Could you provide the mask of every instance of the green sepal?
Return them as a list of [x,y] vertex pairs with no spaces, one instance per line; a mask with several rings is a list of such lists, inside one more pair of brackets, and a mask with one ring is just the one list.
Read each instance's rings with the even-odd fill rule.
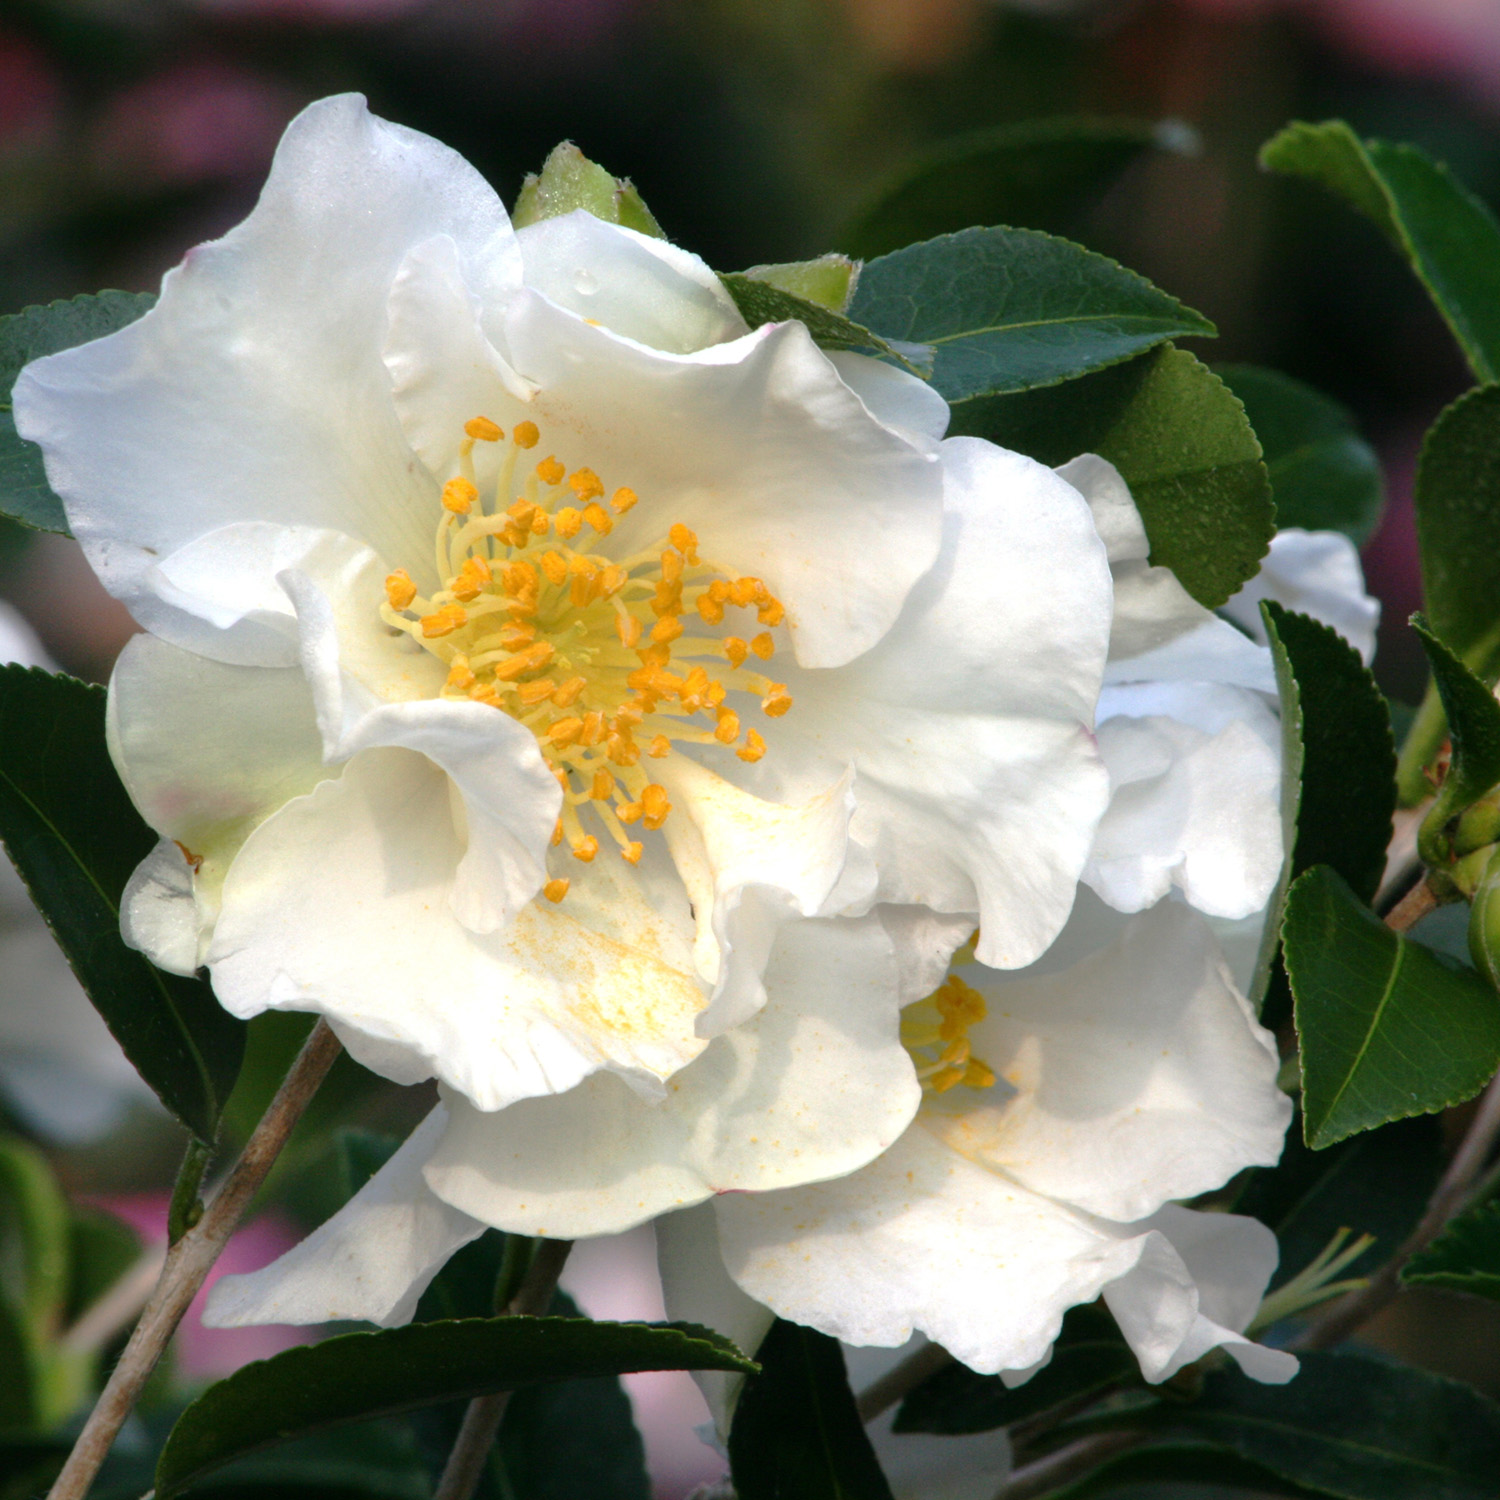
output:
[[862,264],[834,251],[811,260],[749,267],[742,275],[751,280],[766,283],[805,301],[825,308],[840,315],[845,312],[854,293]]
[[606,222],[616,224],[656,238],[667,237],[629,179],[619,179],[586,157],[573,142],[563,141],[550,152],[540,174],[527,174],[510,217],[516,229],[581,209]]
[[1491,847],[1468,857],[1474,860],[1484,859],[1484,867],[1471,885],[1472,894],[1468,923],[1468,949],[1476,970],[1486,977],[1495,990],[1500,991],[1500,847]]

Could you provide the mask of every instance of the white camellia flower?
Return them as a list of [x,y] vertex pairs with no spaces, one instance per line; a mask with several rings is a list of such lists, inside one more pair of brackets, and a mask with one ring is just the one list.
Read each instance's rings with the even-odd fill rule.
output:
[[1045,467],[973,438],[942,439],[948,408],[923,382],[866,356],[823,353],[799,322],[748,329],[715,274],[688,252],[578,212],[514,230],[494,193],[464,161],[431,139],[373,118],[352,95],[314,104],[290,126],[250,219],[167,275],[156,309],[114,336],[28,365],[15,387],[18,428],[38,443],[86,556],[148,631],[126,647],[110,685],[110,747],[132,797],[163,838],[126,893],[126,938],[179,973],[206,963],[223,1004],[240,1017],[279,1007],[323,1013],[355,1057],[397,1081],[441,1080],[448,1125],[425,1172],[452,1214],[565,1235],[614,1230],[734,1185],[761,1189],[851,1171],[899,1136],[920,1094],[898,1034],[896,959],[877,901],[983,915],[986,961],[1018,967],[1042,954],[1065,922],[1109,787],[1090,729],[1107,647],[1111,586],[1105,554],[1079,491]]

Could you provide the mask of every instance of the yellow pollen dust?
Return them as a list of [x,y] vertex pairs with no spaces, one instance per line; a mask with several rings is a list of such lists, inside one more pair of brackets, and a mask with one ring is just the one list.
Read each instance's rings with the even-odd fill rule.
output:
[[[774,629],[786,610],[761,579],[735,576],[700,556],[698,534],[678,521],[653,543],[605,556],[593,550],[639,502],[635,489],[608,488],[597,472],[583,465],[570,472],[553,453],[537,461],[523,456],[541,443],[538,425],[523,420],[510,431],[482,414],[464,422],[458,473],[443,485],[435,535],[433,572],[442,584],[425,596],[412,571],[398,568],[385,578],[380,617],[440,659],[448,669],[441,696],[499,708],[529,727],[565,796],[552,843],[586,865],[607,841],[632,865],[641,861],[645,846],[626,829],[660,830],[672,810],[668,795],[639,762],[667,758],[684,745],[731,748],[746,764],[760,760],[768,749],[761,733],[741,723],[757,704],[766,718],[779,718],[793,706],[787,688],[754,670],[778,649],[770,628],[756,631],[749,620]],[[483,491],[474,470],[474,448],[480,443],[498,447],[497,481]],[[547,901],[562,902],[570,880],[557,876],[542,888]],[[745,634],[721,634],[726,619]]]
[[952,973],[932,995],[902,1011],[900,1038],[912,1056],[923,1089],[939,1095],[959,1085],[977,1089],[993,1086],[997,1076],[987,1064],[972,1056],[969,1029],[986,1017],[987,1007],[983,995]]

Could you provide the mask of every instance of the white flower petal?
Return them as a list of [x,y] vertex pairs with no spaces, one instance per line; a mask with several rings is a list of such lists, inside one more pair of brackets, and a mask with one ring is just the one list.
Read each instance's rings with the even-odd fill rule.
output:
[[687,357],[653,351],[583,322],[532,292],[522,292],[508,306],[502,355],[539,388],[529,413],[567,468],[590,465],[610,488],[624,483],[638,492],[641,504],[616,526],[617,550],[652,547],[679,521],[697,533],[702,554],[723,568],[764,579],[784,605],[798,659],[808,666],[836,667],[867,650],[891,627],[910,589],[935,560],[941,533],[941,476],[936,460],[873,419],[799,323],[774,325]]
[[34,362],[16,381],[17,428],[43,446],[51,484],[64,501],[73,531],[103,582],[152,633],[212,656],[222,649],[217,631],[181,607],[160,600],[151,574],[158,561],[217,526],[250,519],[345,530],[389,557],[423,556],[429,546],[427,515],[436,496],[430,476],[412,469],[380,356],[390,282],[409,248],[439,232],[452,235],[496,286],[519,282],[519,258],[503,207],[480,175],[457,155],[426,136],[371,117],[359,96],[346,95],[314,103],[287,128],[256,211],[223,239],[197,248],[166,278],[157,308],[116,335]]
[[[838,674],[787,670],[795,708],[779,724],[767,760],[768,774],[788,776],[787,766],[853,763],[857,770],[854,837],[873,852],[881,872],[881,900],[980,915],[981,956],[995,966],[1024,966],[1045,949],[1065,920],[1109,790],[1089,730],[1109,629],[1109,584],[1103,549],[1076,491],[1037,463],[970,438],[943,443],[947,511],[943,554],[936,569],[918,585],[888,640]],[[788,779],[783,795],[802,790]]]
[[951,419],[951,408],[929,383],[883,361],[853,351],[829,350],[826,355],[847,385],[857,394],[874,417],[912,442],[935,445],[942,441]]
[[699,257],[664,240],[606,223],[583,209],[531,224],[517,233],[526,284],[557,306],[649,348],[685,355],[745,335],[748,327],[720,280]]
[[[706,1202],[684,1210],[663,1215],[654,1222],[665,1313],[669,1319],[699,1323],[727,1337],[752,1358],[773,1323],[774,1313],[745,1294],[727,1274],[719,1245],[717,1221],[712,1204]],[[746,1379],[742,1374],[694,1370],[692,1376],[703,1393],[720,1439],[727,1442],[734,1407]]]
[[1267,640],[1258,605],[1262,599],[1269,599],[1332,626],[1356,649],[1367,666],[1374,657],[1381,604],[1366,593],[1359,555],[1353,543],[1340,532],[1285,528],[1272,539],[1269,553],[1256,576],[1223,606],[1222,612],[1260,642]]
[[989,998],[989,1015],[968,1030],[973,1050],[1015,1093],[990,1101],[983,1090],[953,1089],[925,1114],[926,1127],[958,1153],[1008,1173],[1027,1187],[1113,1220],[1137,1220],[1166,1202],[1216,1188],[1245,1166],[1274,1164],[1279,1158],[1292,1104],[1276,1086],[1275,1042],[1256,1022],[1232,983],[1205,922],[1177,903],[1165,902],[1131,922],[1119,942],[1059,974],[1010,980],[974,968],[960,971]]
[[214,912],[204,909],[195,897],[193,871],[179,844],[173,839],[161,839],[131,875],[121,896],[121,934],[126,945],[145,954],[157,967],[182,976],[194,975],[204,961],[206,932],[211,930]]
[[1283,855],[1279,807],[1280,753],[1244,723],[1231,722],[1213,736],[1177,718],[1155,715],[1147,717],[1114,717],[1098,725],[1098,745],[1112,780],[1112,795],[1082,879],[1116,908],[1132,913],[1155,903],[1175,885],[1197,909],[1214,916],[1240,919],[1265,905],[1280,871]]
[[209,1327],[224,1328],[263,1324],[309,1325],[344,1319],[367,1321],[389,1328],[409,1321],[421,1296],[451,1254],[484,1232],[485,1227],[434,1196],[425,1186],[421,1169],[443,1129],[446,1117],[441,1107],[433,1110],[396,1153],[343,1208],[290,1251],[257,1272],[222,1277],[210,1291],[202,1322]]
[[727,1269],[744,1291],[779,1314],[857,1345],[897,1346],[919,1330],[982,1374],[1034,1365],[1046,1355],[1068,1306],[1091,1300],[1109,1283],[1133,1268],[1145,1245],[958,1156],[930,1134],[921,1119],[888,1152],[857,1172],[838,1179],[771,1193],[724,1195],[714,1202]]
[[450,896],[466,849],[447,775],[422,756],[401,748],[360,752],[337,778],[285,806],[247,840],[224,886],[223,907],[208,957],[217,994],[232,1013],[246,1017],[267,1009],[310,1009],[326,1015],[356,1058],[404,1082],[435,1074],[484,1109],[499,1109],[519,1098],[570,1088],[597,1067],[617,1067],[650,1083],[674,1072],[703,1048],[692,1027],[704,998],[690,971],[687,913],[681,896],[630,873],[620,860],[580,867],[565,907],[533,902],[506,931],[480,935],[461,926],[450,913]]
[[926,907],[887,905],[876,907],[876,914],[893,942],[901,972],[901,997],[903,1005],[926,998],[943,982],[954,952],[973,936],[977,928],[977,917],[962,913],[956,915],[936,913]]
[[617,1079],[604,1073],[557,1097],[530,1100],[488,1116],[454,1101],[451,1129],[426,1170],[429,1183],[442,1198],[501,1229],[566,1238],[611,1233],[718,1193],[754,1192],[851,1171],[897,1138],[916,1108],[920,1092],[909,1057],[896,1039],[896,972],[888,940],[874,918],[855,922],[800,921],[783,926],[767,971],[768,1003],[752,1021],[719,1038],[670,1081],[661,1103],[645,1102]]

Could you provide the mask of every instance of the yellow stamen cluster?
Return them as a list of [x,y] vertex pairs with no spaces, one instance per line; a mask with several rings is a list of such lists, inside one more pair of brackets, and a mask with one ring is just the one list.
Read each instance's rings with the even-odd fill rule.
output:
[[[513,428],[488,505],[475,478],[474,444],[506,442],[502,427],[480,415],[465,422],[459,473],[443,486],[435,544],[436,573],[443,585],[425,597],[407,569],[388,575],[380,615],[448,665],[443,697],[474,701],[506,711],[531,729],[566,795],[553,841],[587,864],[597,856],[600,839],[583,828],[579,815],[591,810],[627,862],[638,863],[644,847],[624,831],[632,824],[659,830],[672,810],[667,793],[639,764],[641,757],[664,759],[679,744],[735,746],[738,758],[751,763],[765,755],[766,742],[726,700],[731,692],[754,695],[768,718],[780,717],[793,705],[786,687],[747,668],[747,660],[768,661],[777,649],[771,630],[785,619],[784,607],[759,578],[730,576],[699,557],[697,536],[681,522],[651,546],[614,559],[593,549],[639,501],[629,487],[608,492],[599,475],[585,466],[569,471],[554,455],[522,465],[521,454],[541,441],[537,425],[525,421]],[[749,639],[717,632],[730,610],[752,611],[762,630]],[[569,881],[553,878],[543,890],[549,901],[562,901]]]
[[997,1081],[993,1069],[972,1055],[968,1033],[971,1027],[984,1019],[988,1010],[983,995],[952,973],[932,995],[902,1011],[901,1040],[911,1054],[924,1089],[941,1095],[959,1084],[972,1088],[988,1088]]

